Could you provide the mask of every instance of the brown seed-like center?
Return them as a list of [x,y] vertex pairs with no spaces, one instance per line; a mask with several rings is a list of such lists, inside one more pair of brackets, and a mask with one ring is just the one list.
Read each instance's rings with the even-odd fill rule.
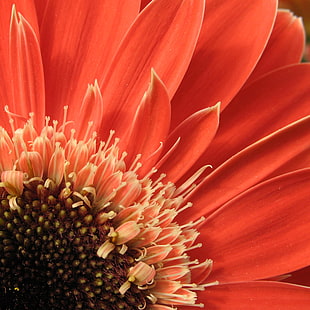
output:
[[111,310],[122,309],[136,309],[146,303],[145,298],[146,294],[133,285],[123,296],[119,292],[120,285],[126,281],[129,268],[135,265],[135,259],[138,254],[131,250],[122,255],[115,251],[105,259],[100,258],[96,253],[100,245],[105,241],[110,230],[109,220],[103,225],[97,225],[92,209],[88,206],[77,202],[78,198],[72,195],[66,198],[61,197],[59,189],[51,191],[47,189],[40,183],[25,189],[21,197],[17,198],[12,205],[9,201],[10,197],[3,189],[0,207],[0,303],[3,310],[33,309],[107,309]]

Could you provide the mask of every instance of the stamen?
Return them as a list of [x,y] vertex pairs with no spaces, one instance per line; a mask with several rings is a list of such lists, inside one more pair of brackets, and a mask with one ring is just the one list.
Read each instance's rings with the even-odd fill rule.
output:
[[182,198],[183,196],[185,201],[186,199],[189,195],[197,186],[196,184],[193,184],[187,188],[183,193],[182,191]]
[[158,168],[167,160],[177,147],[178,146],[181,139],[181,137],[179,137],[176,141],[166,153],[160,160],[156,165],[157,169]]
[[177,211],[178,214],[183,212],[185,210],[192,207],[194,205],[190,202],[189,201],[186,205],[179,209]]
[[[189,194],[193,187],[194,180],[200,176],[207,166],[200,169],[178,189],[172,182],[164,182],[165,174],[153,177],[157,170],[153,168],[140,179],[137,172],[141,166],[140,154],[136,156],[128,169],[125,164],[126,152],[121,153],[118,146],[120,139],[114,137],[115,132],[111,130],[107,142],[96,142],[95,134],[86,142],[86,137],[91,133],[91,122],[88,128],[89,133],[80,141],[74,130],[66,131],[68,108],[65,106],[63,124],[59,127],[57,120],[49,126],[50,118],[45,118],[45,126],[39,135],[33,128],[32,114],[24,127],[14,131],[11,138],[2,128],[0,140],[3,150],[15,148],[15,153],[0,162],[2,170],[8,173],[7,166],[22,176],[21,186],[12,183],[4,173],[1,177],[2,192],[8,194],[5,204],[5,216],[0,215],[0,225],[13,229],[7,222],[12,218],[11,212],[18,214],[14,224],[22,219],[27,225],[24,235],[16,231],[16,240],[21,240],[20,257],[25,260],[26,254],[37,246],[24,247],[24,240],[31,237],[36,244],[47,242],[44,251],[38,251],[38,257],[28,263],[27,268],[35,268],[42,261],[51,270],[55,270],[55,274],[47,278],[50,289],[60,278],[66,283],[66,274],[75,270],[79,289],[56,288],[65,295],[72,296],[78,300],[85,298],[93,304],[89,309],[101,308],[100,303],[111,305],[109,301],[103,300],[101,290],[105,296],[111,294],[120,304],[119,308],[140,309],[162,306],[166,309],[175,309],[171,305],[202,307],[195,303],[197,298],[195,291],[202,290],[210,284],[198,285],[190,282],[192,271],[195,278],[201,269],[210,272],[212,264],[211,259],[201,263],[197,260],[191,260],[187,252],[202,246],[194,242],[199,234],[194,228],[203,222],[204,217],[180,226],[174,221],[176,216],[193,205],[189,202],[184,203],[184,195]],[[58,262],[69,261],[72,270],[65,265],[57,266]],[[160,282],[168,281],[175,290],[167,288]],[[24,294],[22,282],[16,286]],[[95,274],[90,272],[97,263]],[[18,262],[19,268],[23,268],[23,262]],[[118,274],[122,274],[121,283]]]
[[104,153],[108,150],[107,149],[109,146],[113,136],[114,136],[115,132],[114,130],[110,130],[110,133],[108,138],[105,144],[103,149],[103,153]]
[[18,119],[24,122],[28,121],[27,120],[27,118],[23,117],[23,116],[9,111],[9,109],[8,105],[5,105],[4,109],[7,114],[9,118],[10,123],[12,123],[11,129],[12,127],[12,132],[15,132],[15,130],[13,126],[14,122],[14,118]]
[[162,173],[157,179],[158,180],[153,181],[153,188],[156,189],[156,185],[160,184],[161,186],[163,185],[159,182],[166,177],[166,174]]
[[191,267],[191,269],[200,268],[201,266],[205,266],[209,267],[207,266],[212,266],[213,262],[212,260],[208,259],[206,261],[197,265]]
[[83,140],[85,143],[88,136],[89,138],[91,131],[92,126],[93,128],[93,121],[89,121],[87,127],[87,128],[84,135]]
[[189,251],[197,249],[202,247],[202,243],[199,243],[195,244],[195,245],[191,247],[186,249],[186,251]]
[[147,161],[149,160],[153,157],[159,152],[163,149],[163,142],[159,142],[160,144],[158,148],[146,158],[146,162]]
[[212,282],[205,284],[200,285],[203,286],[205,288],[217,285],[219,285],[219,281],[215,281],[213,282]]
[[202,217],[198,219],[195,221],[191,221],[188,223],[181,226],[179,226],[183,229],[184,228],[191,228],[197,226],[199,226],[197,225],[205,221],[205,217],[202,216]]
[[69,105],[67,105],[63,107],[63,122],[61,128],[60,126],[60,131],[63,132],[64,132],[66,124],[67,124],[68,107],[68,106]]
[[178,195],[186,196],[185,195],[187,194],[184,194],[185,190],[186,190],[191,187],[196,180],[200,177],[207,168],[212,168],[212,166],[210,165],[206,165],[202,167],[197,171],[188,179],[180,186],[178,188],[175,192],[176,197]]
[[154,167],[144,176],[145,177],[141,180],[142,182],[145,181],[151,177],[151,175],[155,174],[158,170]]
[[137,169],[136,166],[137,165],[139,158],[140,160],[142,155],[141,154],[137,154],[131,165],[128,170],[130,171],[134,171],[134,169]]

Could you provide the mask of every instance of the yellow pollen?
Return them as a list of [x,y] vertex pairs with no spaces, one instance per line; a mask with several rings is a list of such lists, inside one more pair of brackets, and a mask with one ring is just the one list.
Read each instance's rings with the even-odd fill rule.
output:
[[128,277],[128,281],[132,283],[137,279],[135,277],[131,275],[131,276]]

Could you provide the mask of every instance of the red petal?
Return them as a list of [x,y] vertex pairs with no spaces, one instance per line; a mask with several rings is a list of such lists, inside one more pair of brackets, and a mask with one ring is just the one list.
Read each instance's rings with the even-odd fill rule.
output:
[[268,176],[269,178],[277,176],[286,173],[296,170],[302,169],[305,168],[310,167],[310,156],[309,149],[306,149],[306,150],[297,155],[287,162],[283,164],[280,168],[276,170]]
[[208,176],[205,179],[192,193],[188,199],[193,202],[196,207],[196,212],[192,213],[192,208],[184,211],[182,217],[189,219],[196,219],[203,215],[209,214],[213,212],[224,203],[240,193],[263,180],[270,174],[288,161],[309,148],[310,140],[310,117],[306,117],[290,125],[255,143],[233,156]]
[[310,211],[308,207],[310,202],[309,188],[310,184],[310,169],[304,169],[275,178],[259,184],[230,201],[207,219],[199,230],[201,234],[200,240],[205,244],[205,251],[196,251],[197,255],[203,258],[207,255],[214,262],[212,271],[207,280],[212,281],[228,282],[253,280],[272,277],[294,271],[310,264],[310,237],[309,233]]
[[42,128],[44,123],[45,109],[45,96],[44,83],[43,68],[40,49],[38,39],[35,32],[32,27],[18,11],[13,6],[10,28],[9,57],[11,66],[13,102],[10,106],[12,106],[12,112],[16,113],[28,119],[30,112],[34,112],[34,123],[36,128]]
[[[93,131],[89,131],[89,129],[96,130],[101,122],[103,111],[103,102],[101,92],[97,82],[97,80],[95,80],[94,84],[88,84],[88,85],[82,104],[78,108],[77,112],[79,112],[79,120],[75,127],[78,139],[86,141],[91,137]],[[92,126],[89,124],[92,123]]]
[[38,17],[41,21],[40,29],[41,37],[41,44],[46,80],[47,108],[47,114],[58,119],[62,116],[62,106],[67,105],[72,106],[69,110],[69,119],[79,119],[78,112],[88,83],[92,83],[96,78],[100,80],[106,72],[113,56],[124,34],[139,11],[140,1],[136,0],[129,1],[117,0],[95,0],[91,1],[77,0],[69,0],[67,1],[46,1],[45,8],[37,4],[38,12],[45,15]]
[[305,33],[301,18],[296,18],[291,12],[282,10],[277,12],[278,13],[273,31],[262,56],[247,82],[252,81],[267,72],[278,68],[284,66],[300,62],[302,57],[305,46]]
[[284,68],[276,71],[258,80],[242,90],[221,114],[221,119],[219,129],[217,134],[211,145],[195,167],[198,168],[207,163],[216,167],[233,155],[254,142],[290,123],[310,114],[310,90],[309,86],[310,74],[310,64],[300,64]]
[[153,1],[140,14],[122,42],[102,87],[103,98],[106,105],[105,110],[105,116],[103,120],[101,134],[106,136],[110,129],[115,129],[118,136],[122,137],[130,126],[138,105],[148,86],[150,69],[154,68],[156,72],[161,78],[166,86],[170,97],[174,94],[188,66],[194,50],[201,25],[204,9],[204,0],[160,0]]
[[12,80],[10,63],[9,58],[9,38],[10,22],[12,9],[12,5],[15,4],[18,12],[20,12],[33,28],[36,34],[38,34],[38,29],[37,24],[36,13],[35,8],[32,2],[22,0],[12,1],[0,1],[0,57],[1,61],[0,72],[0,80],[1,84],[0,91],[0,95],[1,99],[0,104],[0,112],[1,126],[9,130],[10,128],[7,115],[3,113],[5,105],[9,105],[12,112],[19,113],[20,109],[12,111],[13,106],[12,105],[13,102],[12,97]]
[[172,126],[173,128],[184,119],[196,111],[215,104],[216,102],[221,101],[222,109],[226,106],[233,97],[242,86],[254,67],[264,48],[271,31],[276,11],[276,0],[264,1],[258,0],[248,1],[232,0],[228,1],[216,0],[209,0],[207,6],[204,24],[199,39],[193,58],[188,71],[172,103],[175,108],[176,113],[172,115]]
[[209,145],[213,138],[217,130],[219,119],[219,113],[220,105],[218,104],[213,107],[205,109],[194,114],[183,122],[169,135],[165,149],[167,152],[180,137],[180,142],[169,156],[163,159],[164,160],[155,166],[159,166],[158,174],[164,173],[167,174],[169,181],[176,182],[188,171]]
[[[231,309],[236,310],[298,310],[305,310],[309,308],[310,292],[309,288],[276,282],[270,282],[261,281],[257,282],[250,282],[221,285],[209,287],[203,292],[199,294],[200,299],[205,305],[206,309],[211,310],[227,310]],[[186,307],[186,309],[196,310],[196,307]]]
[[156,74],[154,70],[152,70],[151,82],[148,89],[143,98],[137,111],[133,121],[132,130],[130,134],[130,138],[121,141],[123,147],[128,153],[132,160],[136,154],[142,154],[142,159],[143,165],[139,172],[140,175],[149,170],[153,167],[160,153],[159,151],[157,156],[151,156],[156,150],[160,148],[161,143],[165,142],[170,125],[171,110],[169,97],[165,86]]

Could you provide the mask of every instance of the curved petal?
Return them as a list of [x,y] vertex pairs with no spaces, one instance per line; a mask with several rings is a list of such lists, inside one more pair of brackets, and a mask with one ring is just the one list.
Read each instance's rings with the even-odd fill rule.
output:
[[282,164],[279,168],[274,171],[269,175],[268,174],[268,178],[270,178],[296,170],[299,170],[305,168],[310,167],[310,154],[309,149],[305,149],[305,150],[291,159],[285,163]]
[[22,14],[16,11],[16,7],[13,5],[10,26],[9,51],[9,59],[11,67],[12,81],[11,80],[12,94],[12,102],[10,106],[13,112],[27,119],[29,118],[29,113],[34,111],[34,124],[37,129],[41,129],[44,123],[45,109],[45,97],[44,82],[43,67],[39,42],[35,31]]
[[[128,152],[129,162],[133,160],[135,154],[142,154],[141,162],[144,164],[139,170],[139,175],[149,171],[153,166],[161,152],[156,152],[165,141],[169,130],[170,124],[171,109],[169,97],[165,86],[156,74],[154,70],[152,70],[150,85],[142,100],[134,118],[129,139],[123,139],[119,142],[124,146],[123,148]],[[154,155],[155,152],[158,156]]]
[[127,33],[114,59],[110,70],[102,85],[103,98],[106,105],[101,132],[105,138],[110,129],[115,129],[118,136],[122,137],[130,125],[139,103],[148,86],[150,69],[154,68],[166,86],[170,97],[174,94],[187,68],[193,53],[201,26],[204,10],[204,0],[160,0],[152,2],[143,10]]
[[309,265],[310,261],[310,237],[309,233],[310,211],[309,207],[310,199],[309,191],[310,181],[310,169],[304,169],[274,178],[259,184],[230,201],[207,219],[199,230],[201,234],[200,241],[203,240],[205,245],[204,253],[197,251],[197,256],[205,257],[206,255],[213,260],[213,268],[208,280],[222,282],[246,281],[273,277],[291,272]]
[[188,219],[196,219],[203,215],[210,214],[226,202],[247,189],[263,180],[274,171],[299,154],[310,148],[310,116],[294,123],[260,140],[233,156],[210,174],[205,179],[200,185],[196,187],[187,199],[196,204],[196,213],[191,210],[185,210],[181,216]]
[[195,167],[198,168],[206,163],[210,164],[216,167],[229,158],[244,148],[267,135],[297,120],[310,114],[310,90],[309,86],[310,76],[310,64],[300,64],[283,68],[273,72],[254,82],[246,88],[242,89],[225,110],[221,114],[221,120],[218,132],[208,149]]
[[[260,310],[264,309],[269,310],[303,310],[308,309],[310,297],[310,289],[306,287],[292,285],[276,282],[259,281],[257,282],[249,282],[220,285],[209,287],[203,292],[199,294],[199,300],[202,300],[208,310],[226,310],[230,309],[237,310]],[[188,309],[196,310],[196,308],[186,307]]]
[[45,7],[37,5],[38,13],[40,22],[41,45],[46,81],[46,90],[47,114],[56,119],[61,119],[64,104],[72,107],[68,110],[69,120],[78,119],[78,108],[82,102],[87,84],[92,82],[96,79],[101,80],[111,62],[113,56],[124,34],[138,13],[140,4],[138,0],[129,1],[117,0],[101,0],[85,1],[81,0],[75,1],[69,0],[67,1],[46,1]]
[[[301,62],[302,57],[305,46],[305,33],[302,21],[302,19],[295,16],[290,12],[285,10],[279,10],[274,27],[270,38],[263,54],[247,82],[248,83],[256,79],[267,72],[274,70],[280,67]],[[278,51],[284,51],[280,54]]]
[[102,116],[103,112],[103,103],[102,96],[97,80],[95,80],[94,84],[89,84],[85,93],[83,101],[79,107],[78,106],[76,112],[79,116],[79,120],[75,127],[76,132],[79,139],[86,141],[90,138],[91,134],[92,133],[88,130],[93,126],[94,129],[98,128],[101,121]]
[[263,1],[259,0],[249,1],[229,0],[231,1],[214,0],[210,0],[207,7],[204,22],[194,55],[188,71],[185,76],[180,87],[172,101],[172,105],[176,112],[172,116],[172,128],[176,127],[180,122],[193,113],[206,107],[214,105],[216,102],[221,101],[223,110],[242,86],[253,69],[262,53],[271,32],[276,12],[277,1]]
[[0,72],[0,80],[1,84],[0,91],[0,114],[1,126],[9,130],[10,128],[7,115],[3,113],[5,105],[9,105],[12,111],[13,112],[18,113],[19,111],[13,110],[11,104],[13,103],[12,94],[12,80],[10,63],[9,58],[9,46],[10,28],[10,24],[12,8],[14,3],[16,8],[28,22],[31,26],[36,34],[38,34],[38,30],[36,14],[35,8],[32,1],[17,0],[15,1],[7,0],[9,1],[0,1],[0,57],[1,61]]
[[[213,138],[217,130],[219,122],[219,116],[220,104],[218,104],[213,107],[202,110],[197,112],[181,123],[169,136],[164,150],[170,154],[156,165],[158,169],[158,174],[164,173],[167,174],[169,181],[176,182],[189,170],[209,145]],[[180,139],[178,144],[171,153],[169,151],[178,139]]]

